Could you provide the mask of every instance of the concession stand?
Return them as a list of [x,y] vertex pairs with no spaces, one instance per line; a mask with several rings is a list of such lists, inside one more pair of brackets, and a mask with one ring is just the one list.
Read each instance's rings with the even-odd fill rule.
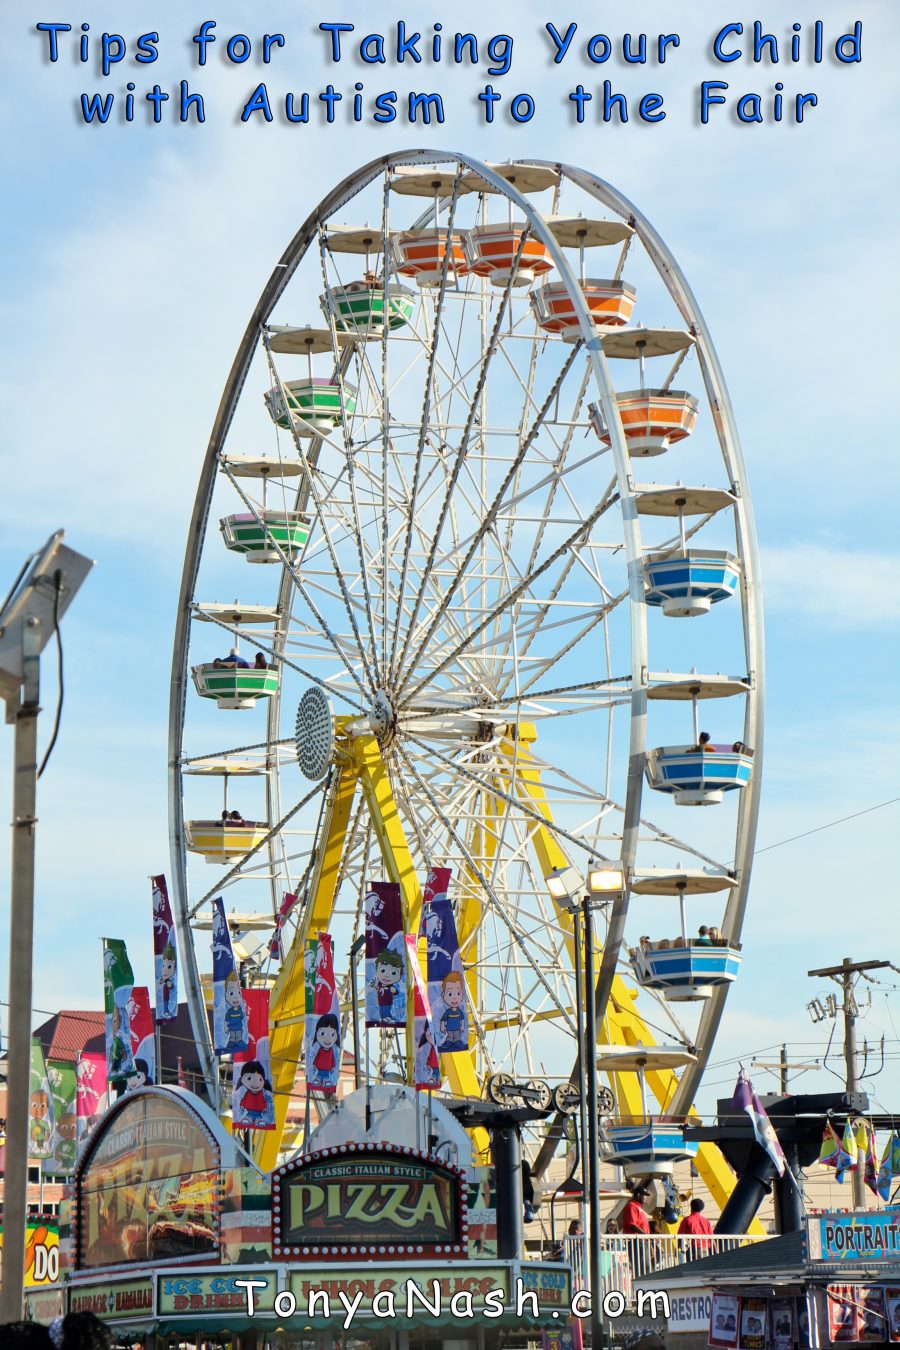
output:
[[[110,1107],[85,1146],[61,1220],[59,1285],[40,1292],[48,1307],[94,1311],[125,1345],[162,1349],[213,1346],[221,1350],[324,1350],[338,1344],[415,1350],[417,1346],[486,1347],[524,1345],[547,1331],[566,1328],[573,1292],[568,1264],[498,1258],[493,1169],[470,1164],[457,1145],[468,1138],[452,1119],[443,1131],[436,1103],[426,1146],[366,1137],[342,1138],[355,1116],[352,1103],[311,1134],[306,1149],[267,1175],[255,1167],[210,1109],[186,1090],[150,1087],[130,1092]],[[404,1100],[399,1089],[390,1132],[402,1142]],[[454,1148],[445,1136],[456,1128]]]
[[812,1350],[846,1344],[883,1345],[900,1342],[900,1208],[873,1211],[831,1211],[806,1215],[802,1230],[695,1260],[642,1278],[637,1287],[666,1293],[668,1297],[667,1344],[687,1350]]

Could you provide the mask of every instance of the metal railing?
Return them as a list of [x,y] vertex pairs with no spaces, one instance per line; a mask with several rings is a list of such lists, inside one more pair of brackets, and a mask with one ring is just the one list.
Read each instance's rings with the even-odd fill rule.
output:
[[[621,1292],[629,1309],[635,1306],[635,1283],[656,1272],[674,1268],[685,1263],[762,1240],[768,1235],[705,1236],[640,1234],[618,1235],[609,1234],[601,1237],[601,1298],[612,1289]],[[584,1288],[589,1285],[588,1241],[587,1236],[566,1236],[563,1240],[563,1258],[572,1268],[574,1289]]]

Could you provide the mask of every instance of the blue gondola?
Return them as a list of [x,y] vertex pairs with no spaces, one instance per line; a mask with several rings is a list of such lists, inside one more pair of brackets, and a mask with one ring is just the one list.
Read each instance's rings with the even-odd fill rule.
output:
[[736,750],[729,746],[711,744],[702,752],[695,746],[659,747],[648,752],[645,771],[649,786],[655,790],[671,794],[678,805],[707,805],[721,802],[726,791],[743,789],[749,784],[752,771],[752,749]]
[[628,1125],[611,1125],[606,1127],[607,1146],[603,1153],[606,1162],[625,1166],[627,1172],[631,1170],[643,1173],[669,1171],[674,1163],[695,1157],[699,1146],[697,1142],[685,1140],[683,1130],[679,1125],[651,1119]]
[[677,555],[656,556],[651,554],[646,557],[644,566],[646,585],[645,599],[648,606],[661,607],[664,615],[672,617],[689,617],[707,613],[712,605],[733,596],[737,588],[740,574],[740,564],[736,556],[727,551],[708,549],[687,549]]
[[632,955],[631,962],[637,981],[642,987],[662,991],[667,1001],[684,1001],[707,999],[715,987],[733,982],[738,975],[742,958],[738,948],[705,944],[637,949]]

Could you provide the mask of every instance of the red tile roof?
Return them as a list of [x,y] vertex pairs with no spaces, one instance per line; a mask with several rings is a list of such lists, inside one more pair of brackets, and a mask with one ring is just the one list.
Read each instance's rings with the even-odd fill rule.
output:
[[104,1035],[105,1029],[104,1013],[100,1011],[74,1010],[62,1010],[35,1029],[34,1035],[42,1042],[45,1058],[74,1063],[80,1054],[86,1050],[93,1052],[103,1052],[105,1045]]

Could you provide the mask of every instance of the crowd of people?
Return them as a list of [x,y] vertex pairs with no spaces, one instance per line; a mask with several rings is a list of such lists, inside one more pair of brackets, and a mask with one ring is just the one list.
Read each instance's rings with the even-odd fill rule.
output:
[[70,1313],[64,1317],[58,1317],[48,1326],[34,1322],[17,1322],[0,1325],[0,1345],[5,1350],[112,1350],[113,1338],[107,1327],[91,1312]]

